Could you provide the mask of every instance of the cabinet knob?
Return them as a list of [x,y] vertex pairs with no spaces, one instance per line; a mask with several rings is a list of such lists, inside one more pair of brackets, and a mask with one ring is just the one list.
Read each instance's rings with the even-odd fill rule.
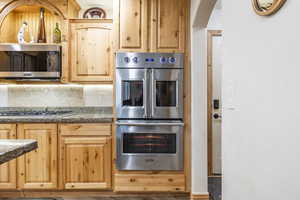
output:
[[133,177],[132,179],[131,177],[130,182],[135,182],[136,181]]

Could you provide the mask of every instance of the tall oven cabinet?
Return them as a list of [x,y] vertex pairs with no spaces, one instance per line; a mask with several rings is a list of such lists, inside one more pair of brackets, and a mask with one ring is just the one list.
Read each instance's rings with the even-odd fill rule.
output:
[[186,0],[114,0],[114,21],[116,33],[115,37],[118,41],[116,49],[122,52],[164,52],[183,53],[185,50],[186,30],[187,22],[187,8],[188,4]]
[[151,51],[156,52],[166,52],[183,53],[185,49],[185,39],[187,12],[187,0],[176,0],[178,1],[170,0],[151,0],[151,22],[150,47]]

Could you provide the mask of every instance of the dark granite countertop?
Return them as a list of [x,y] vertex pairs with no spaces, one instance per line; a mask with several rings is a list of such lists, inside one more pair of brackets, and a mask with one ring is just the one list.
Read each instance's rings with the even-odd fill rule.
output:
[[41,108],[35,107],[37,108],[15,107],[7,107],[5,108],[0,108],[0,123],[111,123],[113,120],[112,107],[55,107]]
[[0,165],[11,160],[16,158],[37,148],[38,146],[37,141],[33,140],[22,140],[16,139],[18,140],[8,139],[1,139],[0,142]]

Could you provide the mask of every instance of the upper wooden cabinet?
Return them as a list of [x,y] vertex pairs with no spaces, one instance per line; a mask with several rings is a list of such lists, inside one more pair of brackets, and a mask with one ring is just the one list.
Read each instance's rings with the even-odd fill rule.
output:
[[[7,163],[0,165],[0,189],[16,189],[16,161],[15,159]],[[1,124],[0,127],[0,139],[16,139],[16,125],[14,124]]]
[[149,51],[154,52],[183,52],[185,51],[187,16],[187,0],[131,0],[114,0],[114,16],[115,32],[117,41],[116,50],[119,51],[134,51],[138,52],[140,51],[145,52]]
[[70,24],[71,39],[70,46],[70,58],[71,66],[70,64],[71,81],[78,82],[108,82],[112,81],[112,43],[112,20],[96,20],[99,22],[95,22],[95,20],[72,20]]
[[116,37],[118,41],[117,50],[126,51],[136,51],[134,52],[143,51],[148,51],[148,9],[147,5],[149,0],[114,0],[114,17],[115,29]]
[[187,19],[187,14],[186,16],[187,8],[187,4],[186,0],[152,0],[151,3],[151,51],[158,52],[184,52],[185,48],[186,25]]
[[18,124],[18,139],[32,139],[37,140],[38,144],[38,148],[35,150],[22,156],[17,159],[18,163],[18,187],[21,189],[57,189],[57,172],[58,167],[57,158],[57,124]]

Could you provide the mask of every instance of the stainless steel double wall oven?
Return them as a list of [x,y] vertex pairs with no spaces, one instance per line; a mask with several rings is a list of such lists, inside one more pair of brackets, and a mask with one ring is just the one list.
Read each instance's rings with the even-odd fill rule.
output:
[[161,53],[117,53],[116,60],[116,111],[118,120],[117,123],[117,168],[120,170],[183,170],[183,103],[183,54]]

